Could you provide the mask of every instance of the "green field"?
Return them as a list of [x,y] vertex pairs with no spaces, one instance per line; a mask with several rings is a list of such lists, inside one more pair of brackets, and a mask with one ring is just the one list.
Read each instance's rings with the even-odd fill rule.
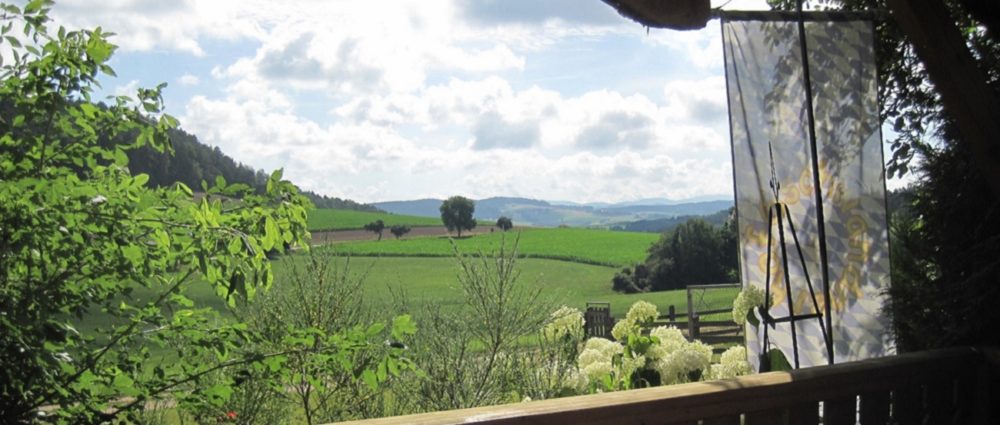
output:
[[[462,253],[492,252],[497,250],[503,237],[510,242],[520,233],[519,253],[530,258],[556,259],[583,263],[618,267],[644,261],[649,246],[660,237],[656,233],[616,232],[592,229],[564,228],[545,229],[541,228],[530,228],[515,232],[498,232],[454,240]],[[338,253],[360,256],[394,256],[451,257],[453,253],[451,241],[446,237],[426,237],[394,240],[345,242],[336,244],[334,248]]]
[[308,227],[309,231],[332,230],[341,230],[362,229],[365,224],[381,219],[388,228],[394,225],[405,225],[413,227],[426,226],[441,226],[443,222],[438,218],[389,214],[337,209],[313,209],[308,214]]
[[[682,290],[637,294],[621,294],[611,290],[611,277],[617,272],[615,268],[544,259],[519,259],[518,264],[521,282],[541,288],[541,296],[555,305],[564,305],[584,309],[588,301],[611,302],[613,315],[620,317],[624,315],[633,302],[644,300],[656,304],[665,314],[669,305],[675,305],[678,311],[684,311],[686,304],[686,292]],[[350,271],[356,274],[368,272],[365,282],[365,299],[386,307],[391,297],[390,290],[404,290],[408,303],[408,310],[416,312],[428,304],[436,304],[444,307],[456,305],[462,301],[462,291],[458,279],[459,269],[455,258],[365,257],[350,258]],[[302,261],[305,257],[301,255],[275,262],[274,267],[276,278],[275,285],[281,284],[284,268],[288,266],[282,261]],[[342,257],[335,260],[342,266],[348,260]],[[399,311],[392,314],[399,314],[405,311]]]

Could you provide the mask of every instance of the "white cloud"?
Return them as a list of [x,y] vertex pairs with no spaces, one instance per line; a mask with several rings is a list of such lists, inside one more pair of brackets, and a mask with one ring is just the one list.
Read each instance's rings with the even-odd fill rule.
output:
[[[725,193],[731,190],[721,58],[717,29],[697,32],[645,31],[598,1],[584,5],[569,0],[543,4],[519,0],[513,3],[452,2],[443,0],[382,3],[352,2],[177,1],[172,3],[115,0],[97,7],[75,0],[55,8],[63,21],[86,26],[100,24],[117,31],[124,51],[179,52],[209,61],[211,85],[188,73],[176,81],[200,93],[188,99],[180,118],[184,128],[245,164],[268,170],[284,166],[287,177],[309,190],[368,201],[466,193],[476,197],[510,195],[589,201]],[[621,66],[632,66],[632,59],[670,54],[675,64],[705,76],[667,84],[659,80],[647,91],[622,89],[619,85],[566,87],[558,78],[560,73],[586,74],[589,69],[541,69],[554,79],[536,79],[540,67],[562,67],[561,58],[588,55],[592,46],[620,53]],[[246,54],[220,62],[212,40],[239,40]],[[649,75],[667,71],[650,68]]]
[[64,0],[53,9],[53,16],[58,23],[79,28],[101,26],[118,34],[112,41],[126,51],[147,51],[157,49],[166,49],[184,52],[199,56],[205,55],[200,39],[209,38],[231,40],[246,38],[260,38],[264,36],[262,20],[253,18],[253,10],[236,1],[217,1],[209,2],[190,0],[167,1],[151,0],[117,0],[101,2],[96,8],[94,2],[86,0]]
[[113,91],[115,96],[127,96],[135,99],[139,85],[139,80],[132,80],[127,83],[123,85],[119,85],[115,87]]
[[670,120],[676,122],[684,122],[699,125],[710,126],[725,122],[728,116],[728,111],[725,81],[723,76],[714,76],[706,78],[693,80],[680,79],[671,81],[664,86],[664,97],[666,101],[666,110]]
[[185,74],[179,77],[178,81],[180,85],[188,86],[192,86],[200,84],[200,80],[197,76],[190,74]]

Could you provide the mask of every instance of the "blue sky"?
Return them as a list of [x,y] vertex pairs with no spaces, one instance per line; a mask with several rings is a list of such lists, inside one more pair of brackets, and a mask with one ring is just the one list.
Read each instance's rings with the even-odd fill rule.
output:
[[[731,196],[732,180],[719,23],[713,20],[705,30],[690,32],[647,29],[623,18],[599,0],[436,0],[363,2],[309,1],[249,1],[69,0],[56,3],[52,13],[56,23],[72,27],[101,26],[118,34],[113,40],[120,46],[112,62],[119,78],[103,81],[107,93],[125,93],[166,81],[167,112],[180,119],[182,128],[248,166],[269,170],[283,166],[286,176],[307,190],[366,202],[460,195],[473,197],[514,196],[583,202],[622,201],[659,197],[678,199],[712,195]],[[733,0],[726,9],[765,9],[763,0]]]

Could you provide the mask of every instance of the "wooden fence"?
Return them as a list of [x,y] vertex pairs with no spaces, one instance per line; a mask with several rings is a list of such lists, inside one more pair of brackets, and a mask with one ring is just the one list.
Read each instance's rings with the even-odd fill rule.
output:
[[[675,305],[667,306],[667,312],[660,315],[647,329],[659,326],[673,326],[682,330],[689,339],[696,339],[711,345],[744,343],[743,327],[730,320],[732,308],[731,302],[718,305],[703,302],[705,291],[722,290],[739,290],[741,284],[735,283],[692,286],[687,287],[687,304],[685,309],[679,312]],[[610,331],[614,324],[611,314],[610,302],[588,302],[585,314],[585,329],[588,337],[596,337],[611,338]],[[723,315],[723,319],[706,320],[707,317]]]
[[777,424],[800,425],[970,424],[983,425],[1000,423],[1000,377],[1000,353],[995,349],[956,348],[915,353],[830,366],[817,367],[788,372],[773,372],[725,380],[694,383],[505,405],[439,412],[354,422],[355,425],[442,424],[479,423],[493,425],[565,424],[598,425],[622,424],[667,425],[736,425]]

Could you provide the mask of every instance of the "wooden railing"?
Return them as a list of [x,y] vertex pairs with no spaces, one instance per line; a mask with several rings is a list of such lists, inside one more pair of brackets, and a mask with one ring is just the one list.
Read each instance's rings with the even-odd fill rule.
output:
[[799,424],[822,425],[873,424],[1000,424],[1000,382],[997,375],[1000,355],[997,350],[957,348],[923,352],[787,372],[773,372],[730,379],[565,398],[352,422],[356,424],[457,424],[461,423],[506,424],[641,424],[650,425],[693,424],[712,425]]

